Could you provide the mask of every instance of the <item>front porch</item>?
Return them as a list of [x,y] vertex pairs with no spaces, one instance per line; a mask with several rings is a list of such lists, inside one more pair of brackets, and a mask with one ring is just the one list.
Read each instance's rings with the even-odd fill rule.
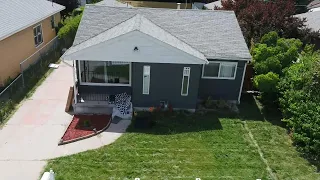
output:
[[[77,60],[79,61],[74,61],[74,78],[75,82],[74,91],[74,95],[75,99],[73,107],[76,114],[112,114],[115,108],[119,108],[119,104],[121,104],[129,99],[131,104],[131,63],[127,62],[98,61],[81,61]],[[127,98],[125,99],[119,99],[121,94]],[[116,97],[118,98],[116,102]]]

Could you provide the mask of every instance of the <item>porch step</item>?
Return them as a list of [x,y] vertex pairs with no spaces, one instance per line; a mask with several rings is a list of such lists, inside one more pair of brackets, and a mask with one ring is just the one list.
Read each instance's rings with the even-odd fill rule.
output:
[[113,107],[107,106],[97,105],[85,106],[76,104],[74,107],[74,113],[77,114],[102,114],[111,115],[112,113]]

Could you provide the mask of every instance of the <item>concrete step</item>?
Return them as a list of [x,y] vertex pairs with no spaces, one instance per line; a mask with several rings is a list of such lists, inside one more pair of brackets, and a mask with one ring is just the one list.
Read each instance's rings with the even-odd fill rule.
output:
[[78,106],[77,103],[74,107],[74,114],[104,114],[111,115],[112,113],[113,107],[99,106],[92,107],[90,106],[87,107],[83,106]]

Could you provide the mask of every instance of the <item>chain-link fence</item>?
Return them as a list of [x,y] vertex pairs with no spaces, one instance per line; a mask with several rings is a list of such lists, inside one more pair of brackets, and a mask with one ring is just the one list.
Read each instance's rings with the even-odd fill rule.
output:
[[53,39],[40,49],[29,57],[20,63],[20,68],[21,74],[12,81],[4,90],[0,92],[0,123],[7,118],[14,108],[16,104],[20,102],[42,77],[46,73],[49,68],[49,64],[56,62],[60,58],[61,54],[61,47],[59,41],[57,37]]

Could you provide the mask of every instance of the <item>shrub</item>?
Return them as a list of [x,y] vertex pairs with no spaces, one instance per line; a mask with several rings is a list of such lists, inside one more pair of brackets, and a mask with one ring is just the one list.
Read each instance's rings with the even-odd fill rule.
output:
[[79,15],[70,17],[64,20],[63,24],[65,25],[59,30],[58,35],[59,39],[63,41],[63,45],[68,48],[69,47],[72,45],[74,39],[79,25],[81,20],[82,14]]
[[254,77],[254,83],[255,87],[256,87],[262,92],[272,93],[273,92],[277,92],[277,85],[279,81],[279,75],[272,72],[268,72],[270,73],[258,75]]
[[311,158],[319,163],[320,153],[320,91],[319,93],[320,85],[320,52],[313,52],[310,46],[307,46],[301,56],[299,62],[294,64],[285,70],[284,75],[279,84],[279,90],[281,96],[279,100],[281,109],[284,117],[283,121],[287,122],[287,126],[290,128],[293,140],[300,150]]

